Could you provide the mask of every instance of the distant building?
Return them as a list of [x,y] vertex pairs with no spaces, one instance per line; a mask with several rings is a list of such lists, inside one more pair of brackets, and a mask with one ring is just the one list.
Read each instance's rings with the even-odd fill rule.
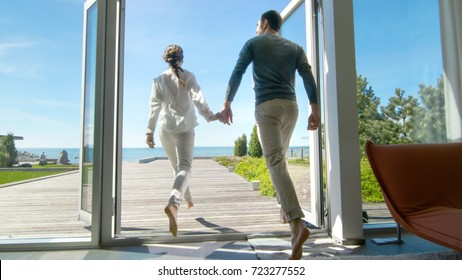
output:
[[[13,140],[23,140],[25,139],[21,136],[13,136]],[[7,135],[0,135],[0,138],[7,137]]]

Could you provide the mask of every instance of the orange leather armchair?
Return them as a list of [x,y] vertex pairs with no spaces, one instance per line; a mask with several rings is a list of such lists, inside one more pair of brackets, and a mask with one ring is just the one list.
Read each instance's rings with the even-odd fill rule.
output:
[[366,152],[373,171],[381,187],[384,198],[389,210],[396,222],[406,230],[420,237],[462,252],[462,143],[428,144],[409,144],[377,145],[368,140],[366,144]]

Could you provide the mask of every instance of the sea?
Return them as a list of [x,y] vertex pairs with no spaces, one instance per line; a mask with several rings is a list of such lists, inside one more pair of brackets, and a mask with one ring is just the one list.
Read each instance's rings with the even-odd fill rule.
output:
[[[45,153],[46,157],[50,159],[57,159],[62,151],[65,150],[68,154],[69,163],[74,164],[79,163],[80,153],[80,148],[17,148],[18,152],[25,152],[34,155],[38,158],[42,153]],[[157,148],[152,149],[148,148],[122,148],[122,161],[129,162],[139,162],[140,159],[152,157],[165,157],[167,156],[162,147]],[[234,153],[234,147],[194,147],[194,157],[205,157],[228,156],[232,156]]]
[[[25,152],[34,155],[38,158],[43,153],[45,153],[46,157],[50,159],[57,159],[63,150],[67,151],[68,155],[69,163],[76,164],[80,162],[80,148],[21,148],[17,147],[18,152]],[[137,162],[141,159],[153,157],[165,157],[167,156],[162,147],[156,148],[152,149],[148,148],[122,148],[122,161],[127,162]],[[213,146],[207,147],[203,146],[194,148],[194,156],[198,157],[234,156],[234,147],[222,146]],[[290,147],[287,156],[290,157],[298,157],[305,158],[309,156],[308,151],[308,147]]]

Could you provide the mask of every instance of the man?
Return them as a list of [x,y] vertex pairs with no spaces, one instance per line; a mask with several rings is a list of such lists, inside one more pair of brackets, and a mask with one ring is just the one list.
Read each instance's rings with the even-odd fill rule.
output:
[[311,113],[308,119],[308,130],[316,130],[320,122],[319,110],[317,98],[317,91],[313,75],[305,53],[302,47],[280,36],[279,32],[282,25],[282,18],[277,11],[272,10],[262,14],[256,29],[257,36],[247,41],[243,47],[229,81],[222,112],[224,124],[230,124],[233,120],[231,104],[236,94],[243,76],[249,64],[253,61],[253,76],[256,101],[255,115],[259,137],[268,170],[284,215],[290,225],[291,232],[292,252],[289,259],[300,259],[303,253],[302,248],[310,233],[301,221],[304,216],[297,198],[294,186],[287,169],[285,157],[298,116],[298,109],[295,91],[295,72],[297,71],[302,78],[310,103]]

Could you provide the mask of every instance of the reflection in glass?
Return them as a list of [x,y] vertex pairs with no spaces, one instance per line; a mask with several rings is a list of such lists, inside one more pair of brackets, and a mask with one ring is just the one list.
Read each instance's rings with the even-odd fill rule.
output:
[[[3,105],[0,111],[1,119],[9,119],[1,125],[5,133],[10,131],[25,138],[16,142],[17,151],[27,156],[17,158],[19,165],[30,164],[32,168],[22,169],[17,175],[33,172],[42,178],[38,180],[24,180],[19,176],[13,186],[0,186],[0,247],[28,243],[40,243],[49,242],[54,244],[76,240],[65,240],[69,237],[88,237],[90,233],[86,223],[79,220],[80,175],[78,163],[81,158],[81,130],[82,72],[82,23],[84,7],[82,1],[30,1],[26,6],[20,1],[3,1],[0,16],[3,25],[9,27],[0,29],[2,44],[8,46],[0,51],[1,63],[14,71],[0,71],[0,93]],[[49,163],[43,168],[35,159],[44,151]],[[62,150],[68,151],[68,164],[60,160]],[[56,172],[54,163],[63,163]],[[51,172],[57,176],[42,176]],[[8,173],[0,172],[0,178]]]
[[87,14],[86,46],[85,61],[85,73],[84,96],[84,100],[83,139],[83,146],[81,160],[82,183],[81,198],[81,209],[91,214],[92,183],[93,175],[93,160],[94,122],[95,100],[96,61],[97,17],[97,4],[95,4],[88,9]]
[[[300,76],[296,75],[296,91],[299,109],[299,114],[298,121],[293,134],[289,150],[286,155],[289,163],[289,169],[297,194],[299,201],[303,209],[311,212],[310,169],[309,147],[307,124],[309,110],[308,105],[309,104],[306,92],[303,86],[303,82]],[[305,2],[284,22],[282,27],[281,36],[298,44],[303,47],[306,52],[307,49],[306,28],[300,28],[306,26],[306,16]]]
[[414,1],[376,1],[354,0],[355,30],[356,64],[357,71],[359,135],[362,155],[361,166],[363,209],[367,212],[366,219],[371,223],[392,221],[385,204],[377,182],[372,173],[363,148],[367,139],[379,144],[446,142],[445,103],[442,75],[442,58],[438,4],[438,0]]

